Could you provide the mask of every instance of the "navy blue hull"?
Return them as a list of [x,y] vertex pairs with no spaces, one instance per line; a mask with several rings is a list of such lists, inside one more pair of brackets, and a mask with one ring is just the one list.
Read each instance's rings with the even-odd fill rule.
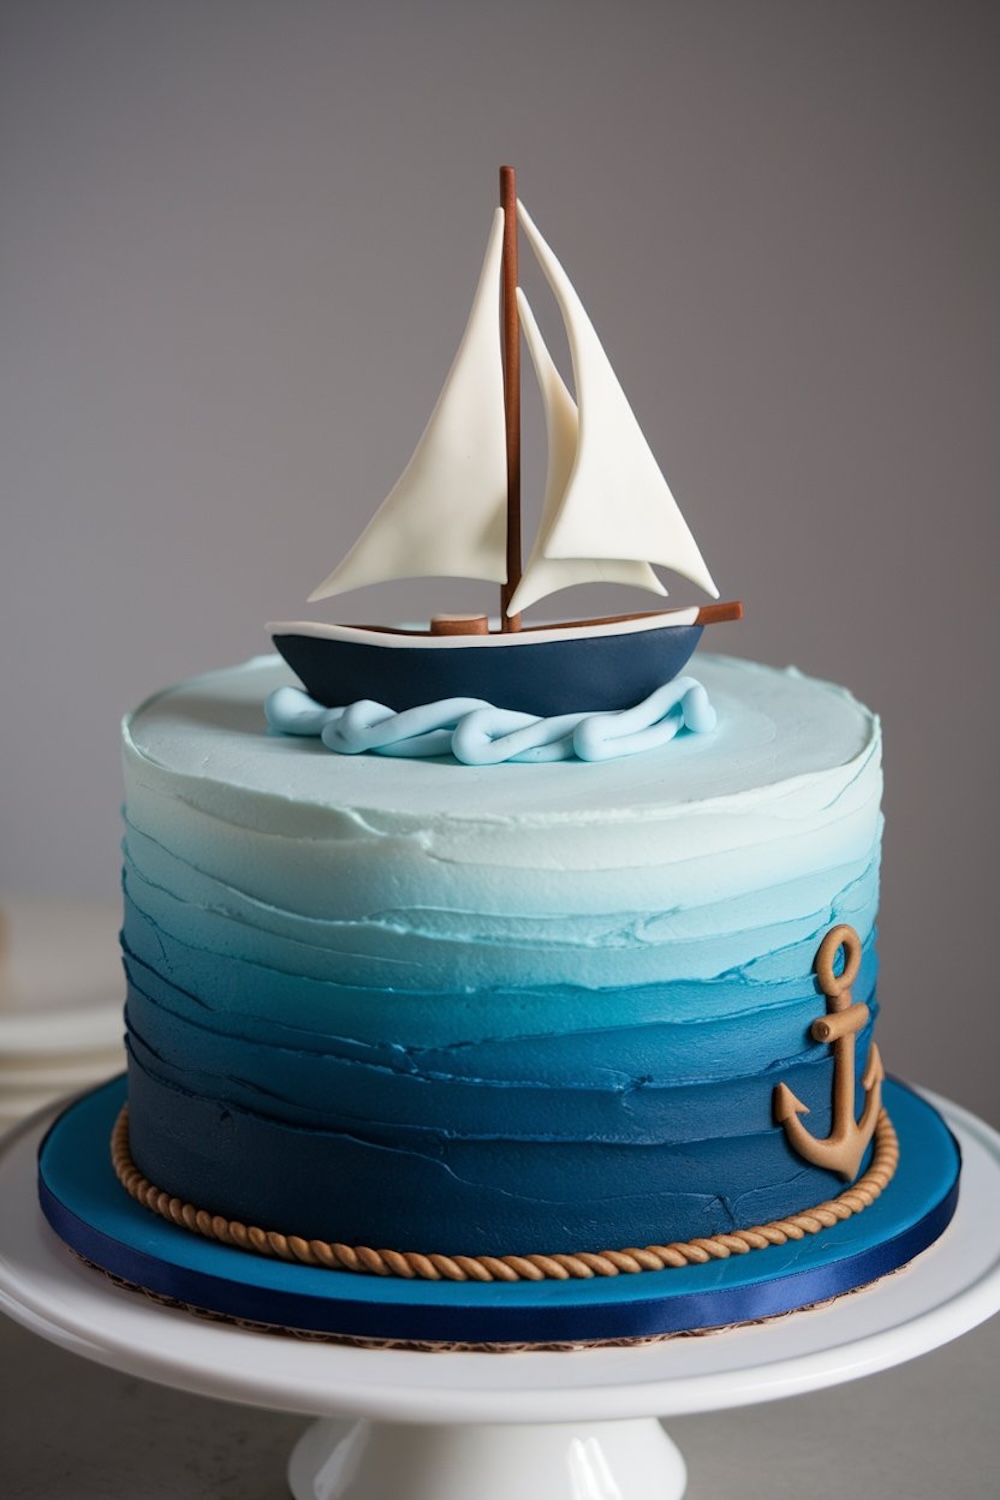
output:
[[544,717],[565,713],[620,710],[633,706],[680,673],[698,644],[704,626],[693,624],[664,626],[618,634],[582,634],[568,639],[546,640],[542,633],[524,634],[516,645],[455,645],[452,637],[429,637],[399,645],[372,643],[295,633],[274,634],[274,644],[315,701],[331,708],[367,698],[398,711],[451,697],[479,697],[495,706]]

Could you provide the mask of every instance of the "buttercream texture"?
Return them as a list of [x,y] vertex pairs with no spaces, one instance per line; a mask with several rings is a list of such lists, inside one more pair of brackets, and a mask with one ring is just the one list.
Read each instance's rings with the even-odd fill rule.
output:
[[127,975],[131,1153],[143,1174],[169,1192],[224,1216],[300,1235],[389,1248],[468,1255],[593,1250],[708,1235],[795,1213],[837,1190],[836,1179],[796,1158],[772,1117],[772,1088],[783,1080],[808,1107],[812,1132],[828,1131],[833,1073],[829,1049],[812,1041],[808,1027],[826,1008],[811,969],[822,935],[838,921],[855,927],[865,947],[855,991],[874,1017],[856,1048],[860,1074],[874,1025],[881,778],[878,721],[840,688],[735,660],[699,656],[698,672],[719,715],[713,735],[679,736],[661,749],[623,762],[467,767],[451,762],[332,757],[310,741],[267,734],[261,708],[269,691],[294,679],[271,657],[195,680],[148,701],[125,724],[126,827],[124,952]]

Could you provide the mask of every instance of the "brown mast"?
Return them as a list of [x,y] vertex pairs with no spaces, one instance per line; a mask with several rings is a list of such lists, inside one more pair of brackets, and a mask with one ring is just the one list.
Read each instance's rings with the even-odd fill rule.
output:
[[510,166],[500,166],[500,200],[505,216],[503,244],[501,305],[507,469],[507,529],[506,548],[507,580],[501,592],[501,628],[504,632],[520,630],[520,614],[508,617],[506,610],[521,577],[521,545],[520,406],[520,329],[516,297],[518,279],[517,248],[517,200],[515,170]]

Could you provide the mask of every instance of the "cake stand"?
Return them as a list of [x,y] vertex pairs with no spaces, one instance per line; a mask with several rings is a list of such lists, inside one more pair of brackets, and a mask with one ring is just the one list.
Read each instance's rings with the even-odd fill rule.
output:
[[656,1418],[743,1406],[824,1388],[892,1367],[956,1338],[1000,1310],[1000,1135],[957,1106],[934,1100],[962,1147],[963,1173],[959,1207],[946,1234],[902,1272],[815,1310],[711,1334],[642,1345],[563,1352],[426,1354],[410,1350],[358,1348],[251,1331],[225,1323],[205,1321],[121,1289],[76,1260],[45,1224],[36,1203],[35,1154],[52,1115],[37,1116],[0,1143],[0,1307],[36,1333],[97,1363],[194,1393],[318,1417],[291,1452],[288,1481],[296,1500],[590,1500],[679,1500],[686,1486],[684,1461]]

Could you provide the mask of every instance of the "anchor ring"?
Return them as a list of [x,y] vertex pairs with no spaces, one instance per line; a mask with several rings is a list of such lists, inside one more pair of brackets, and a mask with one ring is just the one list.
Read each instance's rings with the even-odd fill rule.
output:
[[[851,988],[860,968],[862,953],[862,944],[857,932],[849,924],[841,924],[832,928],[826,935],[816,955],[814,967],[821,990],[834,1004],[834,1008],[838,1009],[849,1002]],[[834,962],[838,953],[842,948],[844,953],[844,969],[839,975],[834,972]],[[841,1006],[836,1005],[837,1000],[841,1002]]]

